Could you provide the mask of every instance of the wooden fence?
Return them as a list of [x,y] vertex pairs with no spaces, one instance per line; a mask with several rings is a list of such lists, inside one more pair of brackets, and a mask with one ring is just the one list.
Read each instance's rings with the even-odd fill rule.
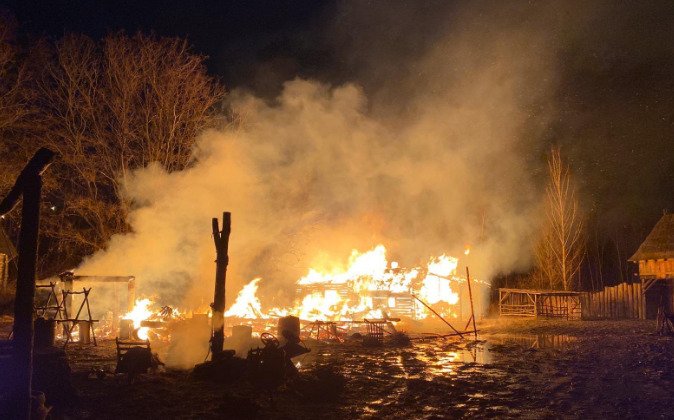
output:
[[618,285],[610,287],[606,287],[601,291],[584,293],[581,298],[582,316],[585,319],[607,318],[614,319],[645,319],[645,301],[641,283],[622,283]]

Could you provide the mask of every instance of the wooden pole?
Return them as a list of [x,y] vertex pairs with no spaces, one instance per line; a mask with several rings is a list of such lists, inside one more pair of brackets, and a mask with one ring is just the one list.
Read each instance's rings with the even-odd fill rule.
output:
[[215,285],[213,308],[212,325],[211,350],[213,361],[223,353],[224,337],[224,319],[225,297],[226,271],[229,260],[228,251],[229,239],[231,231],[231,212],[224,212],[222,230],[219,229],[217,217],[212,219],[212,228],[216,253],[216,262]]
[[40,148],[23,169],[9,193],[0,204],[0,215],[4,215],[13,209],[22,195],[23,200],[18,248],[18,267],[16,292],[14,305],[13,348],[12,374],[10,380],[12,381],[10,403],[11,418],[22,419],[30,419],[33,342],[33,313],[40,213],[40,206],[42,186],[42,174],[52,162],[55,154],[50,149]]
[[466,266],[467,283],[468,287],[470,300],[471,314],[473,326],[475,340],[477,340],[477,333],[475,317],[474,309],[473,304],[473,299],[471,286],[469,270],[468,266]]
[[412,295],[415,299],[421,303],[434,314],[447,325],[457,334],[462,338],[463,338],[463,334],[457,330],[447,321],[427,304],[415,295],[413,293]]

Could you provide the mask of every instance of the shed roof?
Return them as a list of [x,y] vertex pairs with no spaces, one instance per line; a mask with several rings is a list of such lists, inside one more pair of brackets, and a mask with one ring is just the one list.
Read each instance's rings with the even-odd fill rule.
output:
[[10,260],[17,256],[17,252],[12,242],[7,235],[3,228],[0,225],[0,254],[4,254],[8,256]]
[[633,256],[628,260],[634,262],[644,260],[653,260],[669,258],[674,258],[674,214],[665,214],[657,223]]

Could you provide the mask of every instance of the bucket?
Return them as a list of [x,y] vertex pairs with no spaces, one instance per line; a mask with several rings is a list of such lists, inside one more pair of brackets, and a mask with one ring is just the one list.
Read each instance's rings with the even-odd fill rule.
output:
[[79,343],[84,344],[91,344],[91,330],[92,324],[89,320],[78,321],[79,337]]
[[237,325],[232,327],[232,340],[237,341],[246,342],[251,340],[252,334],[252,327],[245,325]]
[[287,316],[285,317],[279,318],[278,325],[278,337],[279,341],[282,345],[289,341],[298,342],[300,334],[300,318],[293,316]]

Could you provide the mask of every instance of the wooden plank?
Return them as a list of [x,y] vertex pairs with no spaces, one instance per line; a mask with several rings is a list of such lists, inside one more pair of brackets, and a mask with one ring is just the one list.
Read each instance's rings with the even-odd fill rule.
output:
[[638,297],[637,292],[636,283],[632,283],[631,286],[631,300],[632,318],[634,319],[638,319]]
[[644,307],[643,303],[644,299],[643,288],[643,284],[640,282],[633,285],[636,287],[637,297],[637,310],[639,314],[639,319],[644,319]]
[[632,317],[631,307],[630,306],[631,300],[630,295],[631,297],[631,284],[627,283],[625,283],[625,317],[629,319],[633,318]]
[[608,292],[609,300],[609,318],[614,319],[615,315],[615,300],[614,296],[615,292],[615,288],[616,287],[612,286],[609,289],[609,294]]
[[619,319],[623,317],[622,314],[622,283],[617,285],[616,286],[616,318]]

